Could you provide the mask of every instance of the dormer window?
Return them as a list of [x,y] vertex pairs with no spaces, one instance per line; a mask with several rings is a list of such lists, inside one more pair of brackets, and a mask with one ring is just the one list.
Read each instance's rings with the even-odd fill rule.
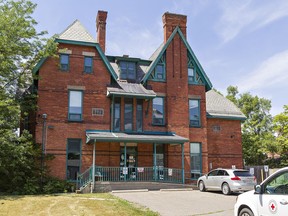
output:
[[156,81],[165,82],[166,80],[166,66],[165,55],[164,53],[160,59],[159,59],[158,63],[155,68],[151,74],[150,79],[154,81]]
[[129,62],[121,61],[120,64],[120,71],[121,69],[120,78],[123,80],[135,80],[136,78],[136,66],[134,62]]

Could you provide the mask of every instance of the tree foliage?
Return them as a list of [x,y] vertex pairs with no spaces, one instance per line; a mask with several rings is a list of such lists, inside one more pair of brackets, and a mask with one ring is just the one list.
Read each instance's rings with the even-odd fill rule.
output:
[[[56,45],[53,38],[46,40],[43,36],[46,32],[37,32],[36,27],[37,23],[32,17],[36,5],[29,1],[23,0],[16,1],[0,0],[0,177],[0,191],[16,192],[20,193],[31,189],[30,194],[37,190],[37,183],[39,175],[39,164],[34,162],[39,156],[39,150],[38,146],[34,144],[31,136],[26,130],[19,137],[16,132],[19,125],[21,114],[20,106],[24,101],[23,93],[31,85],[33,77],[32,70],[36,63],[43,58],[54,54],[56,49]],[[29,186],[36,185],[35,191]],[[31,105],[24,108],[31,108]],[[29,111],[24,110],[24,114]]]
[[275,139],[273,135],[272,119],[272,115],[270,114],[271,106],[271,101],[267,99],[254,96],[249,93],[239,94],[238,88],[230,85],[227,89],[227,98],[233,102],[237,106],[238,106],[243,113],[247,118],[242,124],[242,135],[243,153],[244,159],[247,165],[258,165],[263,164],[266,158],[266,152],[274,152],[278,150],[275,147]]

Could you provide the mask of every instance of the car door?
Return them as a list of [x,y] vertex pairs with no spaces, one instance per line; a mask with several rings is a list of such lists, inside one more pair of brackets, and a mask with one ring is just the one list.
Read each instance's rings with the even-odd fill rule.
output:
[[287,215],[288,211],[288,171],[285,171],[274,177],[266,183],[263,186],[264,193],[260,195],[259,194],[258,207],[259,215],[277,215],[281,216],[283,215]]
[[217,175],[215,178],[215,189],[217,189],[221,190],[222,184],[224,180],[225,176],[227,176],[225,177],[229,176],[227,172],[224,170],[218,170]]
[[206,177],[206,182],[205,184],[206,188],[211,189],[216,189],[216,185],[217,175],[218,170],[214,170],[210,172],[209,172]]

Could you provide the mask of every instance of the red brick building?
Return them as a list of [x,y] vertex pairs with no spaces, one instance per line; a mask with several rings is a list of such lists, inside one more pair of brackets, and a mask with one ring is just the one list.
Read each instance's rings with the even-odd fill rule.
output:
[[43,144],[43,152],[55,155],[55,159],[47,162],[53,175],[63,179],[77,180],[77,172],[81,174],[78,180],[82,183],[93,181],[92,176],[96,176],[100,179],[108,181],[155,181],[187,183],[195,179],[212,168],[221,167],[230,167],[234,165],[238,168],[242,168],[241,120],[246,118],[231,102],[211,89],[212,85],[210,81],[196,57],[186,39],[186,16],[166,12],[163,16],[164,41],[148,60],[135,57],[123,56],[105,56],[106,34],[106,24],[107,12],[99,11],[96,19],[97,35],[97,43],[77,19],[56,40],[59,44],[59,58],[50,58],[44,59],[35,67],[34,71],[40,78],[34,82],[38,97],[38,111],[31,128],[36,128],[32,132],[35,136],[36,142]]

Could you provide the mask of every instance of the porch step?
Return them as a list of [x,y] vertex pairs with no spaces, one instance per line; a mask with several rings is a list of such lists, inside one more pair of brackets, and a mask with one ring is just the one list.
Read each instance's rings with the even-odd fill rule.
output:
[[163,183],[155,182],[96,182],[95,185],[95,192],[102,192],[129,191],[144,191],[163,190],[191,190],[193,189],[192,185],[182,184]]

